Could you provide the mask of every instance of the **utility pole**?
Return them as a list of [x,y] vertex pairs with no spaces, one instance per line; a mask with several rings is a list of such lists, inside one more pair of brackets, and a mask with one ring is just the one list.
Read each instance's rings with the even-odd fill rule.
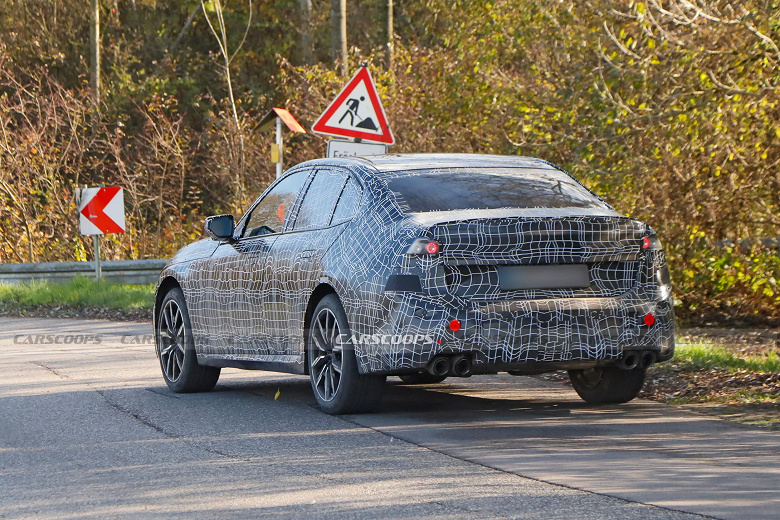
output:
[[331,36],[333,60],[338,62],[340,75],[345,78],[348,70],[347,57],[347,31],[346,8],[346,0],[331,0]]
[[301,22],[301,45],[302,53],[301,55],[303,64],[310,65],[314,62],[313,56],[311,32],[311,20],[312,4],[311,0],[300,0]]
[[90,85],[96,97],[98,103],[100,100],[101,81],[100,78],[100,31],[99,0],[91,0],[90,40]]
[[393,0],[388,0],[387,15],[387,34],[386,63],[388,71],[392,69],[394,50],[394,30],[393,7]]

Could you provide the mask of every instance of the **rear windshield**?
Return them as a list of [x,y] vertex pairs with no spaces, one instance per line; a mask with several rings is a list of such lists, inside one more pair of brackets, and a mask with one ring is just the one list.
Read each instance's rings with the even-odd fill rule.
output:
[[389,173],[386,177],[390,190],[394,193],[402,210],[410,213],[478,209],[523,208],[604,208],[608,206],[566,174],[557,170],[521,168],[453,168],[451,169],[423,170]]

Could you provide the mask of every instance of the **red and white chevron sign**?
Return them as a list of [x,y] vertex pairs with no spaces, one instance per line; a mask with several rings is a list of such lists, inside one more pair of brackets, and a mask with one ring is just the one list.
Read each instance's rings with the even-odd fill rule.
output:
[[80,218],[80,232],[84,235],[97,235],[113,233],[122,233],[126,230],[123,197],[123,191],[121,187],[104,187],[102,188],[86,188],[81,191],[81,199],[79,208]]

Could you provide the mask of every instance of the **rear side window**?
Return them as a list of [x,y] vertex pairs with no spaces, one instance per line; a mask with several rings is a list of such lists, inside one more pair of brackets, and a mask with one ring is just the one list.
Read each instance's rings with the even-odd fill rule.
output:
[[395,195],[402,210],[409,213],[478,209],[523,208],[604,208],[608,207],[594,195],[566,174],[557,170],[524,168],[451,168],[438,170],[424,170],[392,173],[387,176],[389,188]]
[[324,169],[318,171],[309,185],[299,210],[294,226],[294,230],[313,229],[327,227],[330,223],[336,203],[342,191],[347,177],[345,173],[337,170]]
[[338,224],[349,220],[354,216],[358,209],[361,201],[362,191],[354,180],[350,178],[344,187],[337,203],[331,224]]

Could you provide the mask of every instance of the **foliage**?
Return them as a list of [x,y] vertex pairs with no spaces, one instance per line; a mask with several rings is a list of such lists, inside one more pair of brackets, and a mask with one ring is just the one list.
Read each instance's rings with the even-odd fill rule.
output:
[[53,305],[66,305],[76,307],[101,307],[105,308],[129,310],[150,308],[153,304],[154,294],[154,285],[138,285],[118,284],[102,282],[97,284],[93,279],[79,276],[65,284],[60,284],[44,281],[34,281],[17,285],[0,284],[0,306],[4,307],[19,308]]
[[[396,3],[396,53],[393,71],[383,69],[384,14],[377,2],[349,0],[351,69],[368,60],[401,152],[474,152],[539,156],[565,167],[622,212],[652,223],[664,241],[679,304],[678,315],[696,321],[734,317],[780,320],[780,262],[777,251],[741,239],[780,236],[780,76],[780,8],[775,0],[618,2],[613,0],[553,1],[406,0]],[[119,258],[165,256],[200,234],[202,218],[209,213],[241,211],[274,177],[267,151],[271,136],[257,129],[257,122],[271,106],[286,106],[308,127],[343,84],[329,61],[328,0],[313,0],[312,34],[317,65],[299,66],[296,0],[256,0],[247,41],[231,63],[240,131],[236,133],[215,43],[201,13],[182,31],[199,0],[162,2],[104,3],[104,97],[97,107],[85,89],[87,26],[84,0],[9,0],[0,5],[0,99],[0,185],[4,210],[0,218],[0,261],[85,260],[90,246],[77,234],[71,193],[79,183],[121,184],[126,187],[130,232],[107,239],[108,256]],[[326,140],[308,133],[287,138],[286,165],[324,155]],[[247,3],[236,0],[224,4],[226,26],[239,28],[229,35],[229,48],[237,48],[248,20]],[[245,161],[236,153],[243,138]]]

